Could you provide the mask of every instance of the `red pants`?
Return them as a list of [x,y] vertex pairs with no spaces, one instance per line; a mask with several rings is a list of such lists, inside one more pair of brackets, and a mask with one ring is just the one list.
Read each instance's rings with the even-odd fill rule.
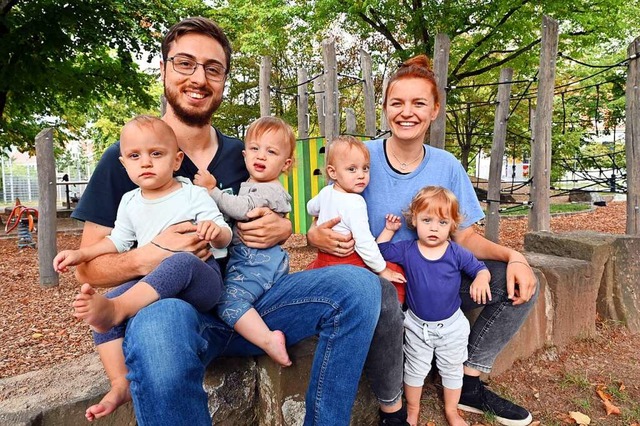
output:
[[[331,266],[348,264],[363,267],[369,269],[360,256],[354,251],[351,255],[344,257],[340,257],[322,252],[319,251],[315,260],[308,265],[306,269],[316,269]],[[399,300],[401,304],[404,303],[406,294],[405,291],[405,283],[391,282],[396,288]],[[400,273],[404,274],[403,268],[399,265],[390,262],[386,262],[387,268]]]

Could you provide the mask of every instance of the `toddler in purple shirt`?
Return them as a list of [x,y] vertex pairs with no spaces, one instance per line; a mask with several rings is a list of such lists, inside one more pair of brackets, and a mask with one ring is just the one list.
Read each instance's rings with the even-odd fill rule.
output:
[[485,303],[492,298],[489,285],[490,274],[485,265],[474,257],[472,253],[450,239],[463,219],[458,209],[458,202],[454,194],[445,188],[436,186],[427,186],[419,191],[404,214],[407,226],[417,231],[418,239],[390,243],[392,237],[401,226],[401,218],[391,214],[386,215],[385,227],[377,239],[382,254],[385,260],[399,264],[405,269],[408,311],[405,318],[405,352],[404,383],[408,414],[407,421],[412,426],[417,424],[423,385],[435,354],[444,389],[445,414],[449,424],[455,426],[467,424],[457,411],[462,386],[463,364],[467,357],[467,346],[470,327],[460,308],[461,300],[459,295],[462,272],[474,278],[469,294],[476,303]]

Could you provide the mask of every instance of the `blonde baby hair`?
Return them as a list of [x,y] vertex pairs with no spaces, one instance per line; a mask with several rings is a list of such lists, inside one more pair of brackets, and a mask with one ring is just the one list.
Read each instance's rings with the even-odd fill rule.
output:
[[454,234],[460,224],[463,220],[463,216],[459,210],[459,203],[455,195],[449,190],[440,186],[426,186],[419,191],[413,198],[407,210],[403,211],[407,226],[411,229],[415,229],[413,222],[414,218],[421,212],[432,214],[442,219],[450,219],[452,223],[450,233],[450,237]]

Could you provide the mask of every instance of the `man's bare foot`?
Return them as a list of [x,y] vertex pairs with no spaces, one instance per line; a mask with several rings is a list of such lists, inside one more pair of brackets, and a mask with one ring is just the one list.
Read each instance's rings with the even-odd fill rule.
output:
[[113,300],[107,298],[100,294],[90,285],[86,283],[81,286],[80,293],[76,295],[75,300],[72,305],[74,308],[74,317],[84,320],[87,323],[97,332],[102,333],[107,331],[124,320],[118,313],[117,307]]
[[286,340],[285,336],[283,332],[279,330],[275,330],[270,333],[270,338],[266,345],[264,349],[267,354],[275,361],[284,367],[290,366],[292,363],[288,355],[286,348]]
[[457,410],[454,412],[445,412],[445,416],[449,425],[450,426],[469,426],[469,423],[466,422],[463,417],[459,414]]
[[131,399],[128,382],[124,381],[124,383],[122,384],[113,385],[110,390],[102,399],[99,403],[91,406],[85,411],[85,416],[89,422],[106,416],[110,414],[120,406],[132,400]]

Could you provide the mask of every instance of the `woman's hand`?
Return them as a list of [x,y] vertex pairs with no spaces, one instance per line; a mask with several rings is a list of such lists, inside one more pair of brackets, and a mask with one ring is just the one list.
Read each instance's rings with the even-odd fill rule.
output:
[[307,234],[307,239],[310,244],[323,252],[334,255],[338,257],[345,257],[352,254],[354,251],[355,242],[350,233],[346,235],[334,231],[331,229],[341,221],[341,217],[337,217],[323,223],[322,225],[316,225],[315,219]]
[[537,284],[537,279],[530,266],[522,254],[514,250],[508,261],[506,278],[507,280],[507,290],[509,299],[511,299],[514,305],[524,304],[532,298],[536,290]]

